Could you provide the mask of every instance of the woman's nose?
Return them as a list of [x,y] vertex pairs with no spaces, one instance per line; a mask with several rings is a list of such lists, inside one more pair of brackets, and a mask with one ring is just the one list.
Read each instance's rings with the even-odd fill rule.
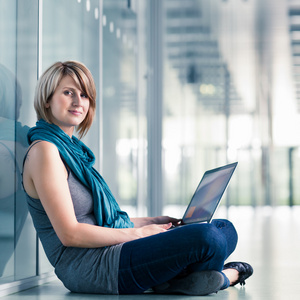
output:
[[75,93],[73,97],[73,105],[78,106],[80,105],[82,100],[81,97],[81,93]]

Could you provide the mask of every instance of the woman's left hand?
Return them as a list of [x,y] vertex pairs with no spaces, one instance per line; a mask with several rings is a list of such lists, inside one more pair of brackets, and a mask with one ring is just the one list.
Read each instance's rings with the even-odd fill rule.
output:
[[172,222],[170,223],[173,223],[171,224],[176,226],[180,224],[181,220],[182,219],[179,219],[167,216],[160,216],[153,218],[154,224],[166,224]]

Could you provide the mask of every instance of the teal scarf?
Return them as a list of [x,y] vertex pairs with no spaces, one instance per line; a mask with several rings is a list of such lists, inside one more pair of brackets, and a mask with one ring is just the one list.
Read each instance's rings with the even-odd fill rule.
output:
[[59,151],[61,156],[64,161],[82,183],[91,190],[94,201],[94,212],[98,225],[113,228],[126,228],[134,226],[126,213],[120,210],[120,208],[103,178],[93,167],[95,161],[95,157],[92,151],[82,142],[74,136],[71,138],[62,130],[56,125],[48,123],[42,119],[37,122],[35,127],[31,128],[28,133],[28,140],[29,144],[36,140],[43,140],[55,144]]

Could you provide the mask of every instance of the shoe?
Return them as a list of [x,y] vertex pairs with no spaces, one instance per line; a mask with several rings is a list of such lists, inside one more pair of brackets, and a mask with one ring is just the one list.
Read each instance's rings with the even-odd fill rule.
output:
[[236,269],[239,273],[239,277],[237,281],[230,285],[233,286],[237,284],[240,283],[240,285],[245,285],[245,280],[250,277],[253,273],[253,269],[251,265],[247,263],[243,262],[231,262],[224,265],[223,270],[230,269]]
[[162,294],[181,294],[197,296],[210,295],[208,294],[217,293],[221,289],[225,281],[223,276],[220,272],[212,270],[206,270],[208,271],[194,272],[184,277],[180,278],[175,278],[167,282],[160,285],[154,287],[153,290],[155,293]]

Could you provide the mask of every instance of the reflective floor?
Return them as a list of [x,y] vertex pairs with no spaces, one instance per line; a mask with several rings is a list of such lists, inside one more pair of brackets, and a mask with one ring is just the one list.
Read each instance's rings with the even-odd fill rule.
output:
[[[177,295],[173,295],[167,296],[148,294],[133,296],[86,295],[82,294],[74,294],[67,291],[59,281],[55,281],[15,294],[3,297],[1,299],[15,300],[20,299],[42,300],[53,299],[57,300],[62,299],[103,299],[107,300],[128,299],[147,299],[151,300],[166,299],[210,299],[235,300],[239,299],[256,300],[267,299],[274,300],[299,299],[300,291],[300,286],[298,276],[298,271],[300,267],[300,207],[296,207],[292,209],[286,207],[282,208],[259,208],[255,209],[249,208],[231,208],[228,213],[228,218],[233,221],[239,233],[239,243],[235,252],[229,260],[242,260],[250,262],[254,269],[254,274],[247,282],[245,287],[231,287],[226,290],[213,295],[202,297],[193,297]],[[225,217],[226,212],[220,209],[218,217]]]

